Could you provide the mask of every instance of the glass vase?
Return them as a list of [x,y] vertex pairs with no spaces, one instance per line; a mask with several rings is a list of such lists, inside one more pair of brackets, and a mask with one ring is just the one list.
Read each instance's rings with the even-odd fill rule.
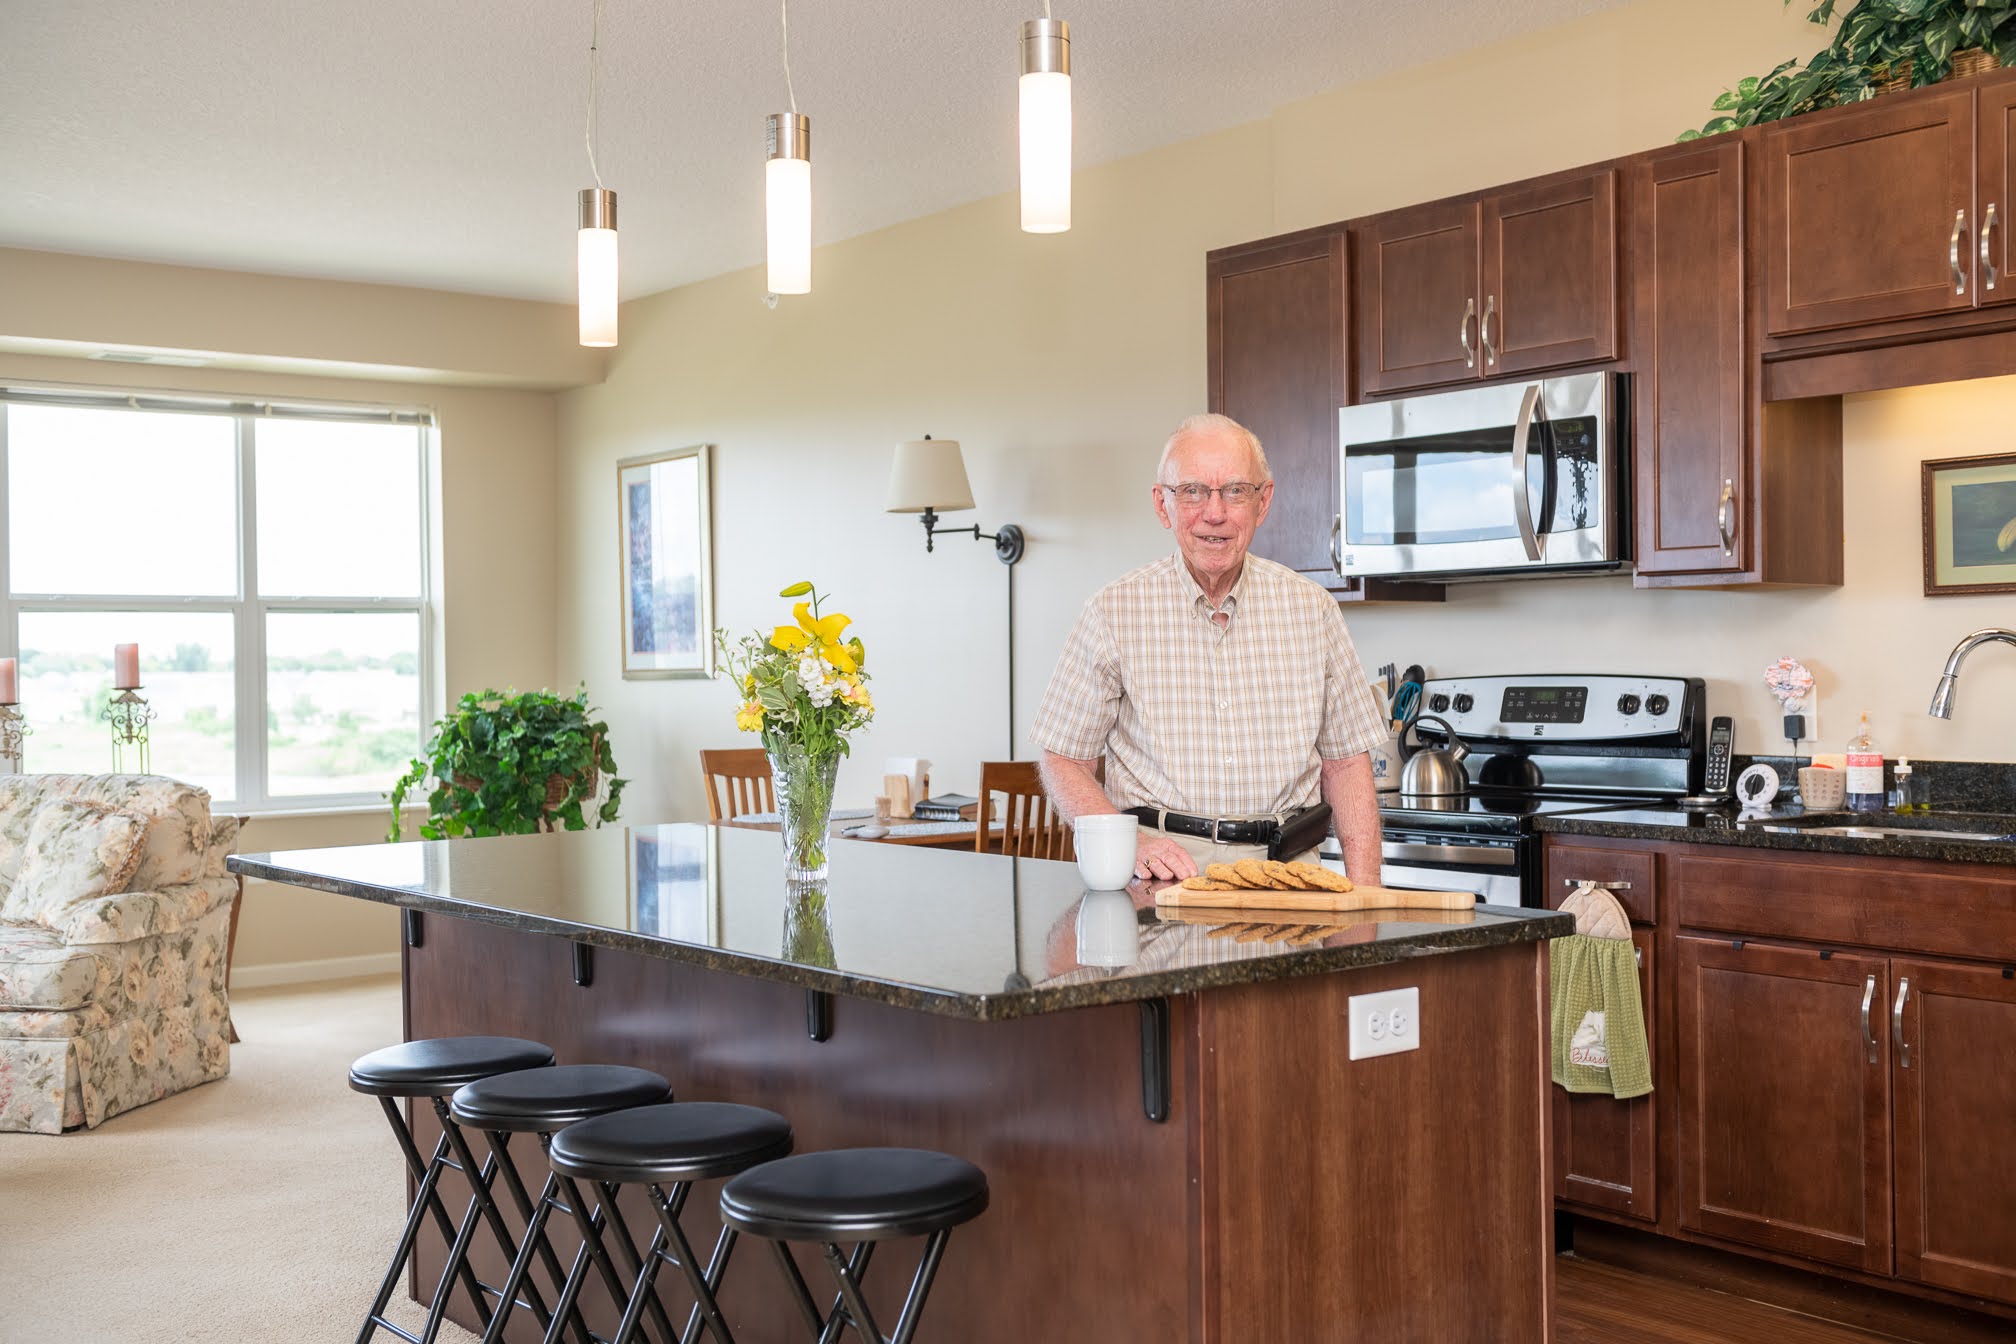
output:
[[798,964],[831,969],[836,965],[824,883],[788,882],[787,889],[784,935],[782,953],[785,960]]
[[792,884],[823,883],[828,875],[827,852],[833,807],[833,795],[839,760],[838,752],[816,753],[794,743],[773,744],[768,753],[780,817],[787,882]]

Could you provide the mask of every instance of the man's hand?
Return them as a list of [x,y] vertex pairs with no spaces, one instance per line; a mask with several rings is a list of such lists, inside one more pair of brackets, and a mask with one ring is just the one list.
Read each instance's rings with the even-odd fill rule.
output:
[[1165,881],[1175,881],[1194,876],[1198,871],[1195,861],[1183,847],[1163,834],[1144,832],[1138,841],[1135,871],[1137,877]]

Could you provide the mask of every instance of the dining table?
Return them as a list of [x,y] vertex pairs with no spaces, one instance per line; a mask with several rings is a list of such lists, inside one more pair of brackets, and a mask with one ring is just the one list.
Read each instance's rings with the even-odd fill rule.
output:
[[[924,818],[894,819],[886,823],[876,823],[873,809],[836,809],[829,832],[833,839],[856,839],[888,844],[959,850],[974,850],[977,822],[973,820],[933,820]],[[777,812],[760,812],[729,817],[718,824],[736,828],[777,831],[781,828],[781,818]],[[990,827],[989,852],[999,852],[1003,825],[995,820]],[[883,825],[887,832],[881,835],[861,834],[862,828]]]

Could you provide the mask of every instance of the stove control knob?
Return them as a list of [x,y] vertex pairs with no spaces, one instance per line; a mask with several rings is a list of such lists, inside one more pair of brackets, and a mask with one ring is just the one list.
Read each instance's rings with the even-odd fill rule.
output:
[[1626,715],[1634,714],[1639,710],[1641,702],[1638,696],[1630,694],[1623,694],[1617,702],[1617,708],[1620,713]]
[[1459,693],[1454,698],[1454,708],[1459,713],[1468,713],[1474,708],[1474,698],[1468,693]]
[[1432,712],[1439,714],[1446,712],[1450,706],[1450,699],[1446,694],[1438,693],[1432,696],[1430,700],[1430,708]]
[[1654,694],[1646,699],[1646,710],[1653,715],[1664,715],[1670,707],[1670,701],[1667,696]]

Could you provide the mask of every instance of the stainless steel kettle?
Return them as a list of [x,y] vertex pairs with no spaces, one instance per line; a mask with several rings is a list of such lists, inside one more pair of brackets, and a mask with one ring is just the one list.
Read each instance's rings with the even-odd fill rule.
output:
[[[1400,782],[1400,794],[1418,797],[1459,797],[1468,792],[1468,774],[1462,763],[1469,753],[1468,746],[1446,720],[1432,715],[1421,715],[1411,720],[1399,738],[1404,761]],[[1423,723],[1437,725],[1448,737],[1448,746],[1433,748],[1421,745],[1417,728]],[[1415,731],[1415,742],[1410,746],[1407,739],[1407,731]]]

